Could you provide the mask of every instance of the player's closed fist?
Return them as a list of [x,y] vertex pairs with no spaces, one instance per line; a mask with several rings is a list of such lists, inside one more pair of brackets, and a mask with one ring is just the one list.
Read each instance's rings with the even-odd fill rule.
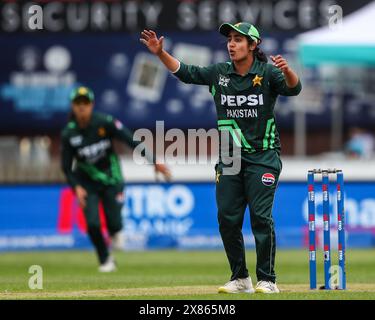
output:
[[141,36],[140,41],[145,45],[146,45],[150,52],[156,55],[162,54],[161,53],[163,49],[163,43],[164,37],[162,36],[158,38],[155,32],[151,30],[144,30],[141,32]]

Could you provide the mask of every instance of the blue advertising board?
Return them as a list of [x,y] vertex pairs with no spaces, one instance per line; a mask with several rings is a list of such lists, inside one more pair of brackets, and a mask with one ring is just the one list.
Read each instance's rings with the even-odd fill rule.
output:
[[[215,186],[211,183],[182,183],[180,184],[130,184],[125,188],[126,198],[122,213],[126,238],[125,249],[132,250],[139,250],[160,248],[201,249],[222,248],[217,219],[217,211],[215,201]],[[0,251],[42,249],[73,249],[92,248],[87,237],[84,217],[70,189],[63,185],[30,186],[0,186]],[[301,248],[307,246],[307,195],[306,184],[301,182],[281,182],[276,195],[273,211],[276,228],[277,243],[279,248]],[[365,183],[347,182],[345,188],[345,206],[348,248],[355,247],[371,247],[375,245],[375,183]],[[337,243],[336,211],[335,194],[332,186],[330,193],[331,199],[332,244],[333,249]],[[322,210],[321,203],[322,193],[316,189],[318,247],[322,245]],[[247,248],[254,248],[254,240],[250,230],[249,215],[247,211],[243,229]]]

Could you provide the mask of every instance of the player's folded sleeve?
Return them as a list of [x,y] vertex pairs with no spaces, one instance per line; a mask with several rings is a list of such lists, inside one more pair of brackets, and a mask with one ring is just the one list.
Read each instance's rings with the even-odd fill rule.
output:
[[276,67],[270,65],[268,66],[272,68],[271,73],[271,77],[270,82],[272,91],[273,91],[277,94],[284,96],[294,96],[298,95],[301,91],[302,89],[302,85],[300,79],[299,79],[297,84],[296,86],[291,88],[287,86],[284,75],[281,70]]
[[210,85],[212,82],[213,75],[215,72],[215,64],[205,67],[184,64],[183,62],[180,62],[180,68],[172,75],[174,75],[183,82],[185,83],[201,85]]

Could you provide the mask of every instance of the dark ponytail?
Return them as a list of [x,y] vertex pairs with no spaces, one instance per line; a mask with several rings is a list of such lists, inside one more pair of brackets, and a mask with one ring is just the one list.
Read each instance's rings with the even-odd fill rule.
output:
[[267,62],[268,60],[266,54],[258,47],[256,47],[253,52],[254,58],[256,57],[259,61],[263,62]]
[[[259,61],[263,62],[267,62],[268,60],[266,55],[257,45],[253,52],[253,56],[255,60],[256,57]],[[249,46],[255,41],[251,38],[249,37],[245,37],[249,40],[248,41]],[[257,43],[260,44],[260,41]]]

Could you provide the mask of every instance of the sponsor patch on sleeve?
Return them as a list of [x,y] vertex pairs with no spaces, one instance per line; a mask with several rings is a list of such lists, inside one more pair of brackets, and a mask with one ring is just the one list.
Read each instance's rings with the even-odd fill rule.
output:
[[115,125],[117,129],[121,130],[123,127],[123,125],[120,121],[116,119],[114,122]]

